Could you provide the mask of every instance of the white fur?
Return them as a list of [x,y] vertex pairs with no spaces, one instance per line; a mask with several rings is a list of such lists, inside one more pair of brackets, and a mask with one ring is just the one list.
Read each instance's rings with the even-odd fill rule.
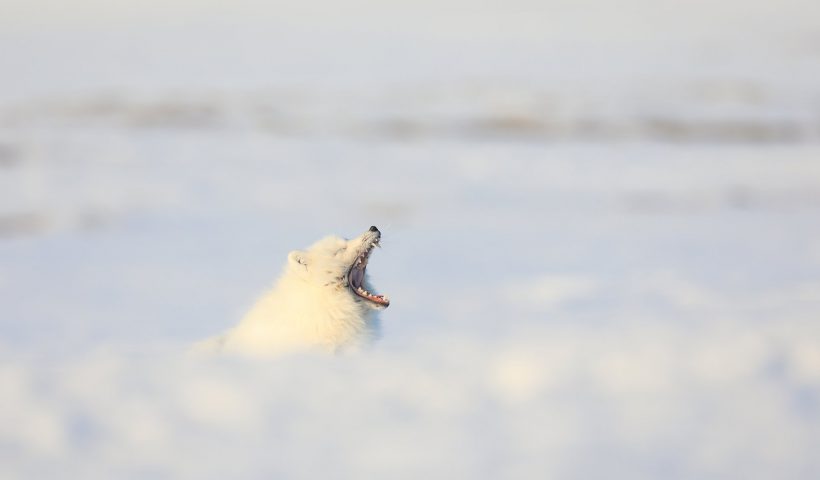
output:
[[[316,348],[332,352],[356,349],[367,345],[379,335],[378,311],[382,308],[353,294],[347,285],[347,272],[360,253],[378,236],[378,232],[367,232],[349,241],[332,235],[317,242],[305,251],[293,251],[288,256],[288,261],[277,284],[255,304],[238,325],[224,334],[201,343],[198,350],[220,351],[253,355],[268,355],[303,349]],[[366,289],[372,291],[365,278]]]

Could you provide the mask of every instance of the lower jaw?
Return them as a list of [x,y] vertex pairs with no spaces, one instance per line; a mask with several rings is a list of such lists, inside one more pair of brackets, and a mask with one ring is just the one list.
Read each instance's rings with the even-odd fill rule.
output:
[[364,301],[373,306],[385,308],[389,305],[389,301],[381,301],[372,299],[362,295],[356,292],[355,290],[351,289],[351,293],[358,298]]

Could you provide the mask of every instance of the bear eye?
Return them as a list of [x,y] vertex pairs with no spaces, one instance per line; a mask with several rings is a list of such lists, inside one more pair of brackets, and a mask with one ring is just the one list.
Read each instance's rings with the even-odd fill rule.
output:
[[337,255],[346,250],[346,246],[344,246],[340,248],[334,253],[334,256]]

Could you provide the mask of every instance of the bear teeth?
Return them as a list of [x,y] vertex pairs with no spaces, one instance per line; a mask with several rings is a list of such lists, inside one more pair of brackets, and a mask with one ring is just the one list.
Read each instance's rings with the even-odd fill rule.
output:
[[383,295],[378,295],[370,292],[366,290],[361,287],[357,287],[357,292],[365,296],[387,300],[387,296]]
[[366,246],[366,247],[357,257],[353,265],[348,272],[349,286],[353,292],[363,298],[385,306],[389,305],[389,300],[387,296],[369,292],[363,288],[364,275],[364,271],[366,267],[371,253],[377,247],[381,248],[380,239],[376,238]]

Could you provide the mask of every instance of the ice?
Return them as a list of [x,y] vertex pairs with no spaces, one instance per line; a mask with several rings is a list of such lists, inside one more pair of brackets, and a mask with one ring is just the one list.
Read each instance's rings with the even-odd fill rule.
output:
[[[58,2],[6,2],[0,32],[0,478],[616,478],[813,479],[820,475],[816,446],[820,441],[820,132],[816,2],[588,2],[436,3],[283,3],[143,2],[125,6],[82,0],[67,8]],[[384,336],[371,352],[350,356],[296,355],[267,360],[188,355],[191,343],[231,327],[278,275],[289,253],[331,233],[352,237],[372,225],[379,226],[383,246],[367,265],[377,291],[390,292],[391,304],[382,314]]]

